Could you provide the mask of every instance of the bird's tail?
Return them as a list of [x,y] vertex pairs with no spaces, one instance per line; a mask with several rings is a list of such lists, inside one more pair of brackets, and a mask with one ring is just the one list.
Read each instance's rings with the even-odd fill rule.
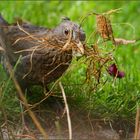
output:
[[0,15],[0,65],[1,63],[3,67],[8,74],[9,72],[9,70],[7,68],[7,64],[11,64],[9,63],[8,52],[9,51],[7,51],[10,45],[8,40],[7,39],[6,35],[5,30],[8,26],[9,25],[7,21],[3,18],[1,14]]
[[8,42],[6,40],[6,36],[4,30],[4,28],[8,26],[9,24],[2,16],[0,13],[0,45],[1,49],[0,50],[6,50],[6,48],[8,44]]
[[8,26],[9,24],[3,17],[1,13],[0,14],[0,26]]
[[4,31],[4,28],[8,26],[9,25],[6,21],[2,16],[0,13],[0,63],[3,64],[3,61],[2,60],[3,56],[7,56],[6,51],[7,53],[6,49],[7,50],[9,45],[7,40],[6,35]]

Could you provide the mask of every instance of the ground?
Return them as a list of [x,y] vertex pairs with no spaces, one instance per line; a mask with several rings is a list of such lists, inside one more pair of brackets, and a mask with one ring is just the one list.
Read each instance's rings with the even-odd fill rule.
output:
[[[114,83],[112,77],[106,73],[103,77],[103,80],[108,79],[105,85],[101,84],[96,91],[92,91],[88,88],[94,86],[94,83],[87,84],[83,84],[85,79],[85,72],[86,66],[82,62],[83,58],[78,60],[74,59],[72,64],[70,68],[66,74],[62,79],[62,83],[64,87],[70,109],[70,111],[72,118],[72,123],[74,123],[73,129],[74,133],[75,132],[74,128],[81,122],[82,122],[83,127],[79,125],[82,130],[73,135],[75,135],[82,132],[82,134],[86,133],[85,126],[88,126],[89,132],[94,128],[90,127],[97,125],[96,130],[101,130],[96,133],[96,131],[91,131],[95,134],[108,132],[109,136],[111,130],[111,136],[115,135],[118,139],[119,135],[128,136],[128,133],[134,132],[136,109],[139,105],[140,91],[140,78],[139,74],[140,68],[140,63],[139,59],[140,53],[139,42],[132,45],[125,45],[119,46],[113,54],[116,60],[118,67],[125,72],[125,77],[122,79],[117,79]],[[93,2],[87,1],[46,1],[48,2],[42,1],[33,2],[25,1],[9,1],[7,2],[2,2],[0,6],[1,12],[8,22],[13,22],[15,17],[19,17],[32,23],[38,25],[46,26],[47,27],[52,28],[58,24],[61,20],[61,16],[68,16],[72,20],[80,23],[80,19],[88,13],[92,11],[99,13],[101,13],[112,9],[121,8],[120,13],[114,14],[111,17],[112,25],[115,37],[119,37],[127,39],[140,39],[140,31],[139,24],[140,18],[139,16],[140,10],[139,6],[140,2],[138,1],[132,1],[128,2],[124,1],[97,1]],[[12,82],[6,75],[1,65],[0,68],[0,85],[1,83],[0,92],[0,123],[1,127],[4,126],[6,120],[8,120],[8,126],[15,126],[17,121],[21,124],[21,110],[18,99],[16,95],[16,91],[14,86]],[[86,33],[87,37],[96,29],[95,18],[94,16],[89,16],[82,26]],[[42,99],[40,95],[42,91],[39,87],[34,87],[32,96],[28,97],[32,103],[38,102]],[[53,91],[56,95],[61,96],[61,91],[57,85]],[[45,116],[45,112],[41,118],[50,118],[49,122],[54,119],[56,119],[56,115]],[[62,119],[62,128],[64,124],[64,130],[67,126],[67,121]],[[93,124],[91,125],[88,117],[90,111],[90,120],[93,120]],[[90,43],[94,43],[94,39],[90,39]],[[88,122],[83,125],[83,120]],[[98,127],[99,122],[104,122]],[[102,131],[102,127],[105,127],[105,131]],[[44,110],[47,111],[52,108],[48,108]],[[123,125],[118,126],[118,122]],[[44,111],[42,106],[40,110]],[[7,118],[3,117],[5,113]],[[57,127],[54,125],[54,131]],[[108,125],[105,125],[106,120]],[[49,129],[47,129],[48,134],[49,133]],[[113,46],[109,46],[109,50],[110,48]],[[53,84],[50,85],[50,89]],[[112,124],[112,129],[110,125],[110,124]],[[37,108],[34,110],[38,110]]]

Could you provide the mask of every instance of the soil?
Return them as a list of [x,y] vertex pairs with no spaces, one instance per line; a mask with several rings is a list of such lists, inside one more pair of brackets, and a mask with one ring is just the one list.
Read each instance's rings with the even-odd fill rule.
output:
[[[113,122],[99,119],[95,118],[92,116],[87,112],[74,109],[70,109],[70,114],[72,125],[72,136],[74,140],[104,140],[117,140],[132,139],[133,137],[134,126],[132,125],[128,125],[128,122],[126,121],[117,120]],[[47,132],[48,138],[49,139],[60,139],[58,140],[64,139],[68,139],[69,134],[68,131],[67,119],[65,109],[60,104],[56,104],[56,105],[47,106],[45,109],[40,106],[37,107],[33,110],[42,126],[45,130]],[[16,140],[32,140],[36,139],[39,140],[43,140],[43,138],[27,113],[25,114],[24,115],[25,123],[26,124],[22,125],[21,120],[19,122],[7,126],[6,124],[2,126],[1,127],[1,135],[0,139],[3,140],[15,139]]]

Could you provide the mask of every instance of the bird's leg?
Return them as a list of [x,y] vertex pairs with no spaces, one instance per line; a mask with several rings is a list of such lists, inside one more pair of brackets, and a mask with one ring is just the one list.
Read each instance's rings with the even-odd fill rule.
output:
[[49,90],[48,86],[44,86],[44,95],[49,97],[53,97],[50,95],[54,94]]
[[56,114],[59,116],[64,108],[64,106],[63,101],[61,97],[53,96],[54,94],[54,92],[50,91],[48,87],[49,86],[44,86],[44,90],[45,96],[49,96],[48,99],[48,104],[49,104],[51,108],[55,109]]
[[49,86],[44,86],[44,92],[45,96],[47,96],[51,93],[48,87]]

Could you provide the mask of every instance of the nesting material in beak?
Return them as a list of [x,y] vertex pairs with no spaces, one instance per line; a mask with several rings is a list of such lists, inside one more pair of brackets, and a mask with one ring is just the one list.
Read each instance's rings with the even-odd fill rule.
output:
[[79,43],[76,44],[76,47],[78,48],[73,48],[73,56],[76,56],[78,58],[84,55],[84,48],[82,43],[81,42],[80,40]]
[[3,47],[0,46],[0,51],[5,51]]
[[84,56],[84,48],[82,43],[81,42],[80,40],[79,43],[78,42],[77,46],[82,56],[83,54]]

